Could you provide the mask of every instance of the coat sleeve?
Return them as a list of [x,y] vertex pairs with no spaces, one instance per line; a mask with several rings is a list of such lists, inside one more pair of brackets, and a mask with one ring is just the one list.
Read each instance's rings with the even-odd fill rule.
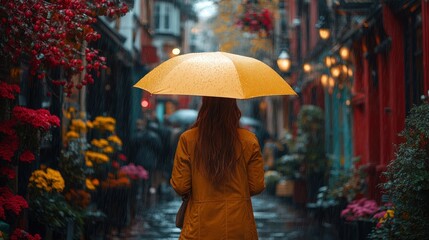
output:
[[260,148],[258,143],[256,140],[252,145],[252,152],[251,157],[248,163],[248,169],[247,167],[250,196],[251,195],[252,196],[260,193],[265,189],[263,161]]
[[178,143],[174,159],[172,174],[170,181],[171,185],[176,192],[178,194],[182,196],[190,192],[192,184],[191,177],[191,171],[190,156],[187,150],[186,139],[182,136],[181,136]]

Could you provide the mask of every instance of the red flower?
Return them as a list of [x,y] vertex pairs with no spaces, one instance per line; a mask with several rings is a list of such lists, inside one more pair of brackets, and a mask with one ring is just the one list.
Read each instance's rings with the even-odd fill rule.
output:
[[31,151],[27,150],[26,150],[20,155],[19,160],[21,161],[30,163],[35,160],[35,157],[34,155]]
[[20,89],[18,85],[14,84],[9,84],[0,81],[0,98],[3,98],[10,99],[14,100],[16,96],[14,96],[20,92]]
[[40,128],[46,131],[47,130],[52,126],[59,126],[60,122],[59,118],[54,115],[51,115],[49,111],[45,109],[41,109],[35,110],[19,106],[15,106],[13,110],[13,114],[14,116],[18,121],[22,123],[31,125],[36,128]]
[[119,163],[117,161],[113,161],[112,164],[113,167],[117,169],[120,167]]
[[16,126],[16,121],[14,120],[10,120],[6,121],[0,122],[0,133],[3,133],[7,135],[12,135],[16,134],[16,133],[14,129],[15,124]]
[[127,157],[123,154],[119,154],[118,157],[121,161],[126,161],[127,159]]
[[15,154],[19,147],[19,139],[16,133],[17,132],[12,132],[12,134],[10,135],[6,135],[0,142],[0,158],[1,158],[7,161],[11,162],[12,158]]
[[35,234],[34,236],[21,229],[17,228],[16,228],[10,237],[10,240],[40,240],[42,239],[40,235],[39,234]]
[[0,218],[5,219],[5,210],[9,210],[13,212],[14,214],[19,215],[20,211],[25,208],[28,208],[28,204],[25,199],[21,196],[17,195],[14,195],[11,190],[7,187],[0,187]]
[[13,169],[9,167],[4,166],[0,167],[0,172],[4,175],[8,177],[10,179],[14,179],[16,177],[16,173],[14,169]]

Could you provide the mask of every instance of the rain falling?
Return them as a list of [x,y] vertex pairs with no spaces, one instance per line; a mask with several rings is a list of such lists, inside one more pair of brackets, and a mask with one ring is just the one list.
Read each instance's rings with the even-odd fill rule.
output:
[[429,2],[425,0],[318,0],[94,0],[90,1],[50,0],[0,1],[0,240],[29,239],[89,240],[226,239],[296,240],[429,239],[429,124]]

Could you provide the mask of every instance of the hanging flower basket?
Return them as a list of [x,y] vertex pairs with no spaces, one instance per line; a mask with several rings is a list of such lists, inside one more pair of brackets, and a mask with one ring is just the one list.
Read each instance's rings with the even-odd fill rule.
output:
[[244,11],[238,18],[235,25],[243,31],[253,33],[257,33],[260,37],[265,37],[269,36],[272,32],[273,28],[273,15],[271,11],[265,8],[261,8],[254,4],[246,4]]

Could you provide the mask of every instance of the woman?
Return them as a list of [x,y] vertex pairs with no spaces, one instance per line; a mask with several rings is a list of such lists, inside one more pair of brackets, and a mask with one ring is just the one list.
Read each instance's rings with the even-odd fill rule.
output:
[[170,182],[175,191],[182,196],[190,193],[190,199],[186,210],[183,228],[179,239],[221,240],[226,239],[258,239],[251,201],[250,197],[262,192],[265,188],[264,179],[263,161],[259,145],[256,136],[248,130],[239,128],[239,122],[241,114],[235,99],[211,97],[203,97],[203,102],[196,121],[192,128],[183,133],[180,137],[174,161],[172,176]]

